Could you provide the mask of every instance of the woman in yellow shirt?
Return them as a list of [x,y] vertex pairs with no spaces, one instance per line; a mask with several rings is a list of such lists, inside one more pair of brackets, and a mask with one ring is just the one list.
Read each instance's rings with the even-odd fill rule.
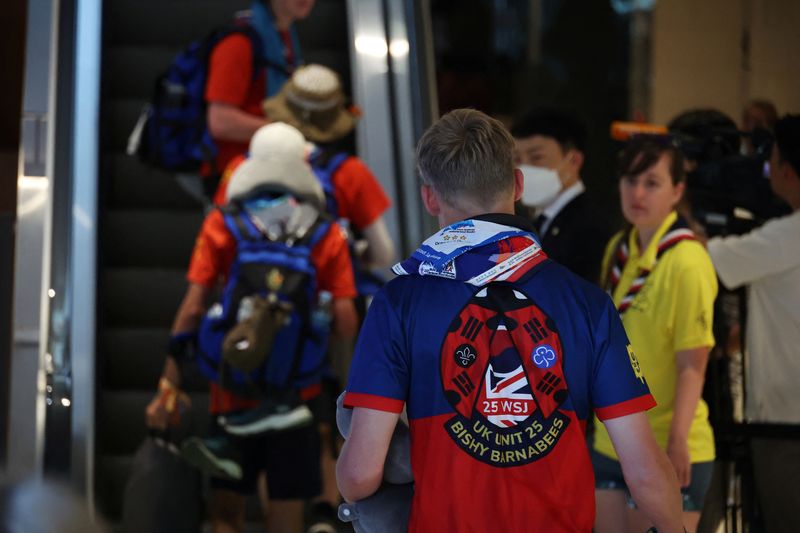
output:
[[[708,254],[674,210],[685,190],[683,159],[678,150],[663,139],[641,137],[635,139],[625,148],[620,159],[620,189],[622,210],[627,223],[625,229],[612,238],[606,249],[603,270],[605,284],[620,314],[633,349],[631,361],[647,382],[658,404],[647,413],[657,441],[666,451],[674,467],[684,495],[684,524],[688,532],[695,532],[704,497],[710,482],[714,450],[713,434],[708,419],[708,409],[701,397],[709,351],[715,342],[712,332],[713,304],[717,291],[716,276]],[[592,455],[596,480],[597,515],[595,531],[599,533],[642,532],[650,526],[631,500],[609,436],[600,424],[595,435]]]

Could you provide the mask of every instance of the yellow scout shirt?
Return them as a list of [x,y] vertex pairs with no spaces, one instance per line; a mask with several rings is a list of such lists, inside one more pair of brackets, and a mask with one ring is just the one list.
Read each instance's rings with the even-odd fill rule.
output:
[[[703,244],[685,239],[663,253],[629,308],[622,316],[622,321],[657,406],[646,413],[660,446],[666,450],[672,420],[677,378],[676,352],[701,347],[709,347],[715,345],[712,331],[713,305],[717,292],[717,277]],[[642,269],[652,269],[656,259],[658,244],[678,217],[674,211],[664,221],[642,254],[639,250],[636,230],[630,231],[629,256],[613,295],[614,303],[617,307]],[[708,419],[708,406],[700,399],[689,431],[688,444],[691,462],[713,461],[715,454],[713,435]],[[603,424],[598,424],[595,436],[595,449],[604,455],[617,459],[609,436]],[[621,233],[611,239],[606,249],[603,265],[604,273],[622,235]]]

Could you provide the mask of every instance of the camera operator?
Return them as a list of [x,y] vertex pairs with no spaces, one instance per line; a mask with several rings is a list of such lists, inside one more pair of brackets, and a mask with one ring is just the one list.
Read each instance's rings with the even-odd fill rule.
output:
[[[722,238],[716,237],[708,240],[708,250],[721,282],[730,289],[747,284],[749,307],[746,329],[747,377],[746,418],[752,422],[800,425],[800,277],[800,115],[786,115],[775,124],[775,138],[769,166],[770,184],[775,194],[792,206],[792,213],[772,220],[745,235]],[[798,508],[800,488],[787,486],[800,480],[800,442],[795,439],[754,437],[751,444],[756,490],[768,532],[800,531],[800,515]]]
[[[755,130],[759,128],[770,132],[774,132],[774,126],[778,119],[778,113],[776,107],[771,101],[763,99],[755,99],[748,102],[743,110],[742,117],[742,131],[751,134]],[[743,155],[754,155],[755,149],[750,138],[746,137],[743,142],[741,151]]]

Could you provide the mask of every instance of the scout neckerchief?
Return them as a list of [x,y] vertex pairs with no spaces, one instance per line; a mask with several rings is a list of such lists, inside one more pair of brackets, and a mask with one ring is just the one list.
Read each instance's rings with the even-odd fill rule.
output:
[[478,219],[467,219],[444,228],[426,240],[409,258],[393,267],[393,272],[398,275],[417,274],[423,276],[433,276],[462,281],[475,286],[482,286],[492,281],[515,281],[531,268],[547,258],[533,234],[523,229]]
[[[694,234],[690,229],[684,219],[678,217],[658,242],[655,263],[649,268],[640,268],[637,276],[618,305],[618,311],[621,316],[630,306],[644,285],[649,275],[655,268],[663,255],[681,241],[686,240],[697,240]],[[621,237],[613,255],[614,264],[610,273],[607,291],[612,297],[620,280],[629,256],[628,242],[631,234],[631,229]]]

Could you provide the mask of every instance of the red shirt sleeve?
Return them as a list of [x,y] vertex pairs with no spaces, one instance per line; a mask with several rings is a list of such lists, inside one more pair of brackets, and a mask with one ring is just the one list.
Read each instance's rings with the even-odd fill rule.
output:
[[347,158],[333,175],[332,180],[340,216],[349,220],[355,228],[362,229],[370,225],[390,207],[391,202],[374,175],[362,160],[356,157]]
[[330,292],[334,298],[354,298],[357,294],[349,251],[346,239],[341,228],[335,222],[329,229],[327,233],[313,249],[311,259],[315,266],[317,271],[318,289]]
[[236,249],[236,241],[226,227],[222,213],[215,209],[206,217],[196,240],[187,275],[187,280],[191,283],[199,284],[208,288],[213,288],[220,279],[226,277],[234,260]]
[[617,404],[605,407],[599,407],[595,409],[595,413],[598,419],[602,421],[629,415],[638,412],[646,411],[656,406],[656,401],[649,393]]
[[347,408],[363,407],[393,413],[401,413],[405,404],[404,400],[399,400],[376,395],[352,392],[346,391],[343,401],[343,406]]
[[[240,33],[234,33],[221,40],[211,53],[209,60],[208,77],[205,90],[205,101],[231,105],[249,114],[259,117],[263,116],[261,104],[265,94],[265,69],[261,69],[257,76],[253,76],[253,53],[252,44],[247,36]],[[218,150],[213,168],[205,165],[201,173],[205,176],[221,172],[234,156],[248,152],[248,142],[229,141],[215,138]]]
[[234,33],[219,42],[210,55],[205,95],[207,102],[218,102],[230,104],[241,108],[245,105],[251,86],[253,78],[253,53],[252,46],[248,38],[244,34]]

